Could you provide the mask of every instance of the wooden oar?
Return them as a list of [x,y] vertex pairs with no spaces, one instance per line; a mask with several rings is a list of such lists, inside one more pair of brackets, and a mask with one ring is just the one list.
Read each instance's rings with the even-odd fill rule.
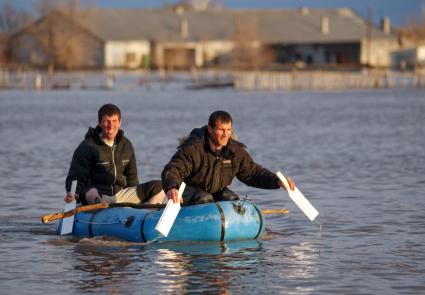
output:
[[262,213],[266,215],[271,214],[288,214],[289,212],[289,210],[287,209],[264,209],[263,208]]
[[94,204],[78,207],[70,211],[66,212],[60,212],[53,214],[49,215],[45,215],[40,218],[43,223],[47,223],[55,220],[69,217],[74,215],[80,212],[94,211],[100,209],[120,207],[130,207],[140,209],[152,209],[165,208],[166,204],[145,204],[123,203],[97,203],[99,204]]
[[[60,219],[66,218],[74,215],[80,212],[86,212],[91,211],[108,208],[129,207],[139,209],[158,209],[165,208],[167,204],[145,204],[123,203],[97,203],[99,204],[94,204],[82,206],[76,208],[70,211],[66,212],[60,212],[52,214],[42,216],[40,220],[44,223],[48,223],[55,220]],[[289,213],[289,209],[263,209],[262,213],[266,215],[273,214],[285,214]]]

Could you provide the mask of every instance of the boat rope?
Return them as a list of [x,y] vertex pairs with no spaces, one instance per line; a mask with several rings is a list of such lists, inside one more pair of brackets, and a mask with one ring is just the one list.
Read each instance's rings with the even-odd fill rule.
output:
[[144,241],[144,245],[148,245],[155,242],[160,239],[164,237],[162,236],[158,236],[158,237],[149,241],[145,242]]
[[110,225],[115,224],[126,223],[121,221],[109,222],[96,222],[90,221],[79,219],[75,219],[75,222],[78,222],[76,221],[83,223],[93,225]]
[[216,205],[220,215],[221,219],[221,230],[220,241],[224,241],[226,229],[225,224],[226,226],[226,222],[224,212],[222,208],[219,203],[220,202],[215,202]]
[[244,196],[242,206],[244,206],[247,201],[250,203],[251,203],[251,199],[247,196],[249,195],[245,195],[245,198]]
[[253,205],[253,206],[255,209],[258,215],[259,221],[259,228],[257,233],[254,239],[257,239],[260,234],[261,234],[263,226],[263,216],[261,212],[257,206]]

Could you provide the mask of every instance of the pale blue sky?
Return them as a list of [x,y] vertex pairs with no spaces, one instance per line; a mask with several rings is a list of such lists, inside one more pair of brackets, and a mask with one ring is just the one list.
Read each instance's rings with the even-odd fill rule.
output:
[[[368,6],[372,8],[373,21],[376,23],[384,16],[389,16],[394,25],[401,25],[406,24],[414,20],[418,20],[425,13],[425,0],[221,0],[214,2],[222,3],[225,7],[234,8],[297,8],[303,6],[314,8],[350,7],[366,18]],[[174,3],[179,1],[173,0],[80,0],[81,3],[91,3],[100,7],[117,8],[147,8],[158,7],[166,3]],[[0,3],[7,2],[11,3],[16,6],[28,8],[32,8],[32,3],[38,0],[0,0]]]

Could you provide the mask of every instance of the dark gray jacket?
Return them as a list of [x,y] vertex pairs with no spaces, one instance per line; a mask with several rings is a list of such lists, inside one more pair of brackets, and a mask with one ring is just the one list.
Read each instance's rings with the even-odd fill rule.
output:
[[124,135],[122,129],[118,133],[113,147],[106,145],[100,138],[101,129],[98,125],[95,129],[89,128],[84,140],[80,144],[74,152],[66,182],[66,188],[68,192],[70,191],[72,180],[78,180],[78,185],[76,191],[83,199],[87,190],[91,188],[96,188],[100,194],[112,195],[123,188],[138,185],[138,180],[135,155],[132,144]]
[[195,186],[207,192],[213,194],[222,190],[230,185],[235,176],[244,183],[250,186],[266,189],[274,189],[279,188],[278,183],[278,179],[275,174],[255,163],[247,151],[245,145],[237,141],[230,139],[228,145],[222,149],[221,153],[217,155],[211,148],[209,144],[207,126],[203,126],[205,127],[193,129],[189,137],[178,149],[164,169],[161,176],[164,190],[166,192],[172,188],[178,188],[183,180],[187,185]]

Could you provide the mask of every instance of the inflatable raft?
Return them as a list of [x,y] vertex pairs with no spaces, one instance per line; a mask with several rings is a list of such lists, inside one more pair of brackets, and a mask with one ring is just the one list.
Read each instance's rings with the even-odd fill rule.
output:
[[[136,209],[127,207],[111,208],[88,212],[81,212],[75,215],[72,235],[82,237],[92,237],[99,236],[112,237],[132,242],[175,241],[227,241],[257,239],[265,233],[265,219],[260,209],[249,201],[242,200],[211,203],[182,207],[168,236],[163,238],[155,229],[163,210]],[[60,233],[61,223],[57,229]]]

